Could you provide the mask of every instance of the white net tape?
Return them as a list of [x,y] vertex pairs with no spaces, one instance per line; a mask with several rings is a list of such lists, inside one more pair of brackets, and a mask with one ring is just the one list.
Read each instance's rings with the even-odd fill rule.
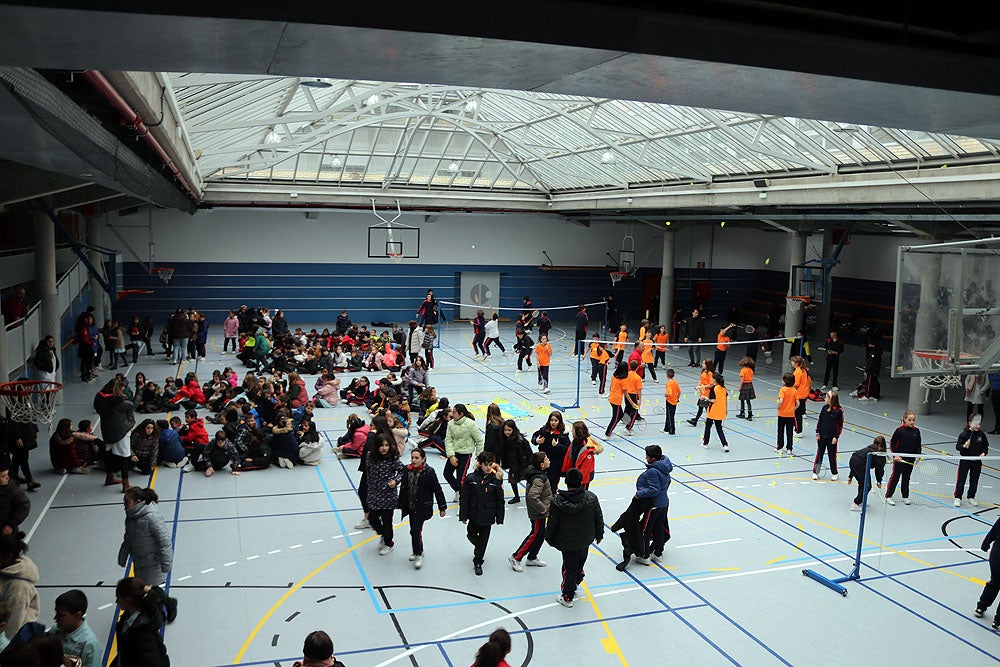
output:
[[57,397],[62,385],[54,382],[20,383],[15,382],[6,384],[0,393],[8,417],[13,421],[20,423],[38,423],[51,424],[58,402]]

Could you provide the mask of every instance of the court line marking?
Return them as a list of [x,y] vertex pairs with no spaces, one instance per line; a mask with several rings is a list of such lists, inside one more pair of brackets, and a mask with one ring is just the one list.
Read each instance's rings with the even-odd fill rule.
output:
[[600,624],[606,633],[606,637],[600,638],[600,643],[605,648],[606,653],[617,656],[624,667],[628,667],[628,663],[617,640],[611,630],[594,598],[585,582],[581,582],[581,586],[594,612],[596,617],[600,620]]

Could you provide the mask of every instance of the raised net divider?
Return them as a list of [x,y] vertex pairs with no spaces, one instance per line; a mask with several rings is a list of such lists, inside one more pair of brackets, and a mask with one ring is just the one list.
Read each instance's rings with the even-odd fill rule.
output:
[[[927,541],[941,540],[942,544],[966,543],[952,549],[935,547],[929,551],[942,554],[946,561],[953,560],[953,556],[979,550],[982,537],[994,523],[979,517],[983,512],[1000,507],[1000,456],[967,456],[932,453],[918,454],[868,453],[866,474],[855,482],[863,485],[856,542],[850,572],[845,576],[831,578],[813,569],[802,569],[802,574],[845,596],[848,590],[844,583],[863,580],[862,567],[869,567],[877,578],[891,577],[882,564],[883,559],[900,558],[903,563],[900,571],[904,572],[913,565],[910,552],[914,543],[914,527],[925,523],[929,536]],[[954,517],[977,522],[981,532],[964,530],[962,535],[941,535],[941,528]],[[902,497],[904,470],[909,473],[908,502]],[[884,471],[882,484],[873,479],[880,458]],[[892,474],[898,477],[890,502],[886,499]],[[876,540],[872,531],[879,514],[882,524]],[[923,560],[935,558],[930,553]],[[933,563],[939,567],[949,564]]]

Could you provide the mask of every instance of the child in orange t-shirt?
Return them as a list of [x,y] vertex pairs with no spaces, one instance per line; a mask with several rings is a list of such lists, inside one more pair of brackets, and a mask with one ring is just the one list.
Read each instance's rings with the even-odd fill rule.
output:
[[716,372],[720,374],[724,373],[724,366],[731,339],[728,334],[729,330],[736,326],[731,323],[720,330],[717,336],[717,343],[714,360]]
[[666,330],[666,325],[659,325],[657,333],[652,337],[655,344],[654,363],[654,369],[658,364],[667,365],[665,356],[669,341],[669,335]]
[[793,444],[793,431],[795,423],[795,416],[799,403],[794,386],[796,377],[791,373],[785,373],[782,377],[783,386],[779,389],[777,403],[778,407],[777,438],[776,453],[780,455],[784,447],[787,451],[791,456]]
[[590,356],[592,367],[592,385],[597,385],[599,380],[599,396],[605,396],[607,373],[607,366],[610,356],[604,344],[599,341],[599,334],[594,334],[590,348],[591,348]]
[[753,418],[751,401],[756,398],[753,383],[755,363],[751,357],[747,356],[739,362],[740,370],[740,388],[739,392],[740,410],[737,417],[746,419],[751,422]]
[[535,351],[537,363],[538,384],[542,387],[542,393],[549,394],[549,370],[550,362],[553,350],[546,335],[540,335],[539,342],[536,346]]
[[702,446],[707,449],[711,435],[711,429],[714,423],[725,453],[730,451],[723,429],[723,423],[727,416],[727,393],[723,376],[717,372],[712,377],[709,398],[709,406],[706,412],[706,420]]
[[793,356],[790,360],[793,370],[793,375],[795,379],[794,385],[799,403],[796,410],[795,417],[796,421],[795,426],[795,432],[799,438],[802,434],[807,401],[812,388],[812,384],[811,377],[809,376],[805,358],[798,356]]
[[681,391],[678,383],[674,378],[675,372],[673,368],[668,368],[666,372],[667,378],[665,389],[665,408],[666,418],[663,431],[671,435],[675,435],[676,411],[676,407],[679,401]]
[[714,361],[705,359],[701,361],[702,367],[702,371],[699,378],[699,383],[697,387],[698,405],[698,410],[694,418],[687,420],[690,425],[696,427],[704,409],[708,407],[709,390],[712,385],[712,376],[715,372]]
[[606,437],[611,437],[614,429],[622,419],[623,415],[623,403],[626,399],[624,385],[628,376],[628,367],[620,363],[615,369],[611,380],[608,398],[609,403],[612,409],[612,416],[605,434]]
[[622,364],[625,348],[625,343],[628,341],[627,324],[621,324],[616,340],[617,340],[613,347],[615,354],[616,365]]
[[641,377],[637,372],[639,366],[639,362],[634,361],[629,363],[629,371],[627,376],[623,383],[623,387],[625,394],[624,412],[627,419],[626,431],[630,436],[635,422],[644,419],[639,413],[641,402],[641,394],[643,386],[643,381]]
[[654,382],[655,383],[659,383],[655,370],[654,357],[653,353],[654,345],[651,334],[647,333],[645,338],[642,339],[641,356],[641,361],[645,366]]

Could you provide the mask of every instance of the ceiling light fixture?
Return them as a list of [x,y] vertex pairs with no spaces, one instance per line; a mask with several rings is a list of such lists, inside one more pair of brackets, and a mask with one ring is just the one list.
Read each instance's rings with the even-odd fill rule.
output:
[[269,144],[273,144],[280,143],[281,139],[277,132],[272,129],[266,135],[264,139],[264,143]]
[[333,83],[330,78],[314,77],[301,80],[300,85],[311,88],[321,89],[333,87]]
[[365,106],[374,106],[380,103],[380,96],[377,94],[373,94],[366,99],[364,103]]
[[464,108],[466,113],[474,113],[478,107],[478,102],[474,99],[469,99],[465,104]]
[[459,170],[459,166],[457,162],[451,162],[448,167],[448,171],[454,173],[458,172]]
[[610,164],[616,162],[616,156],[611,150],[607,150],[602,154],[601,159],[602,164]]

